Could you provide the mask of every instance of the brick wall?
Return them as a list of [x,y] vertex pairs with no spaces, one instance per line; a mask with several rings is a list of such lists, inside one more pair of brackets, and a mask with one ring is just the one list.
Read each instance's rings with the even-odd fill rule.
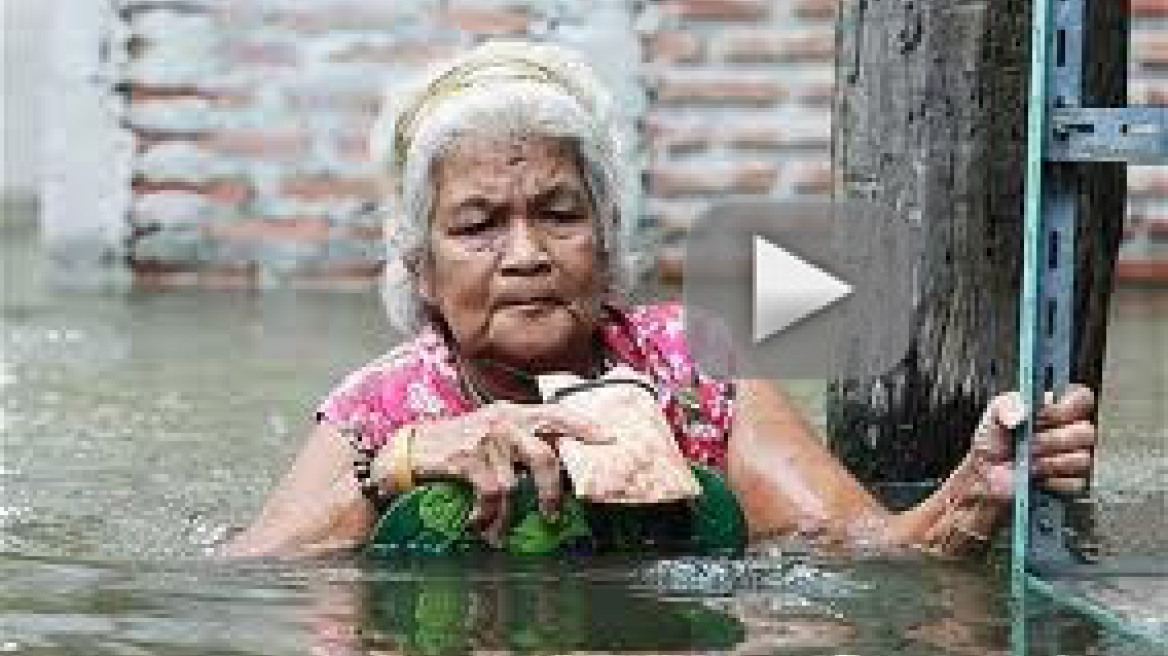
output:
[[[128,263],[134,284],[161,287],[188,285],[237,288],[370,286],[381,266],[381,180],[366,151],[366,138],[385,85],[489,37],[526,35],[566,42],[595,55],[595,65],[622,102],[622,126],[633,138],[646,99],[639,72],[640,46],[633,28],[632,3],[616,0],[582,3],[524,2],[376,2],[365,0],[121,1],[102,48],[114,103],[121,109],[121,135],[133,145],[118,182],[130,192],[121,210],[126,227],[100,245],[112,260]],[[59,263],[76,261],[76,238],[51,244]],[[86,173],[70,165],[65,145],[57,164],[72,176]],[[51,213],[46,222],[67,224],[74,220],[68,212]],[[70,193],[66,184],[52,186],[52,196]]]
[[[103,229],[101,262],[126,262],[136,284],[159,286],[369,286],[380,266],[378,199],[383,191],[365,150],[365,138],[384,84],[489,37],[530,35],[571,43],[588,52],[620,98],[626,129],[639,140],[633,164],[642,181],[641,219],[661,236],[657,270],[669,278],[679,273],[681,240],[688,225],[712,200],[732,196],[813,196],[828,193],[834,0],[600,0],[589,2],[474,0],[182,0],[122,0],[102,23],[101,74],[120,122],[115,143],[129,143],[127,156],[109,160],[101,185],[120,189],[71,191],[70,180],[87,173],[67,158],[51,158],[59,182],[46,195],[104,193],[106,214],[125,224],[122,230]],[[1168,103],[1168,0],[1133,0],[1132,103]],[[1168,256],[1153,242],[1168,238],[1168,174],[1163,167],[1143,167],[1132,171],[1131,238],[1124,251],[1131,260]],[[68,236],[86,199],[49,208],[46,221]],[[56,240],[59,261],[77,261],[77,238]],[[56,134],[63,152],[68,151],[68,125]],[[66,75],[62,83],[75,84],[85,75]]]
[[689,223],[714,199],[730,196],[796,196],[829,194],[831,181],[829,168],[830,120],[834,48],[833,3],[817,0],[674,0],[649,4],[640,23],[645,55],[646,81],[652,101],[644,123],[650,162],[643,175],[647,214],[660,228],[663,241],[659,259],[660,271],[670,278],[680,272],[681,240]]
[[[1168,280],[1168,165],[1129,167],[1129,212],[1126,233],[1118,272],[1122,278],[1130,281],[1155,280],[1162,282]],[[1133,105],[1168,105],[1168,0],[1130,0],[1132,15],[1132,28],[1129,75],[1129,103]]]

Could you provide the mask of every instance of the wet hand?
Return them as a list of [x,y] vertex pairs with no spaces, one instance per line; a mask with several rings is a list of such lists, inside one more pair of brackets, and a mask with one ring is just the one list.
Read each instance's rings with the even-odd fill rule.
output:
[[548,517],[558,512],[562,496],[562,468],[558,453],[559,442],[566,438],[591,443],[610,442],[591,420],[567,409],[555,406],[526,406],[505,402],[496,402],[463,416],[419,426],[411,450],[411,465],[416,480],[463,480],[475,489],[475,504],[467,524],[492,539],[498,539],[506,525],[509,497],[517,482],[516,465],[526,466],[536,487],[540,510]]
[[[1092,471],[1096,429],[1091,420],[1095,406],[1095,397],[1091,390],[1081,385],[1071,385],[1056,403],[1048,393],[1038,414],[1031,466],[1036,480],[1041,488],[1061,494],[1078,494],[1086,490]],[[1013,431],[1025,418],[1022,396],[1015,391],[995,397],[990,401],[974,436],[971,453],[982,472],[986,496],[1003,501],[1013,498]]]

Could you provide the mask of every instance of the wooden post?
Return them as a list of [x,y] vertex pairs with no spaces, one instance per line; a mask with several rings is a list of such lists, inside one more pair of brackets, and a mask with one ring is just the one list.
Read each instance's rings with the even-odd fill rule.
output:
[[[830,446],[866,484],[932,480],[945,476],[967,451],[969,438],[984,405],[994,393],[1014,388],[1022,221],[1030,0],[967,0],[963,2],[933,2],[926,0],[840,0],[833,144],[836,199],[864,199],[885,209],[890,221],[911,221],[923,237],[916,278],[917,301],[911,347],[898,367],[879,376],[852,379],[840,374],[829,382],[827,418]],[[1109,298],[1124,213],[1125,178],[1122,164],[1095,164],[1078,169],[1079,205],[1073,380],[1098,388],[1101,381]],[[1086,104],[1101,107],[1126,105],[1127,21],[1123,3],[1095,1],[1088,7]],[[869,348],[881,348],[879,333],[866,327],[878,310],[859,306],[850,317],[849,334]],[[845,224],[838,239],[849,254],[879,247],[880,235],[850,233]]]

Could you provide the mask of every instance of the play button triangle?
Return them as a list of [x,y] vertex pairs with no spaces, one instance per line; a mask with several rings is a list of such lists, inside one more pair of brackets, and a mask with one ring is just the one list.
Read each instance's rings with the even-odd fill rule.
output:
[[757,235],[753,239],[753,339],[758,342],[837,302],[852,293],[854,287]]

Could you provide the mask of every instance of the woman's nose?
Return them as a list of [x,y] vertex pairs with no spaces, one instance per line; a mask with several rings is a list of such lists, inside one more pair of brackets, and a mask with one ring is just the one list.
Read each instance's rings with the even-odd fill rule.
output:
[[540,273],[550,268],[550,259],[539,233],[524,221],[517,221],[512,224],[505,237],[502,251],[501,268],[505,273],[524,274]]

